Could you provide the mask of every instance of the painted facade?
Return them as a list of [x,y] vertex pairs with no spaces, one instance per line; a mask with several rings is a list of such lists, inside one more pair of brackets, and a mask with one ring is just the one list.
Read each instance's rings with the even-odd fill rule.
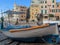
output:
[[[57,5],[56,0],[32,0],[31,2],[31,6],[29,7],[31,7],[30,9],[30,14],[32,18],[33,17],[33,19],[31,18],[31,20],[35,19],[36,19],[35,16],[35,14],[32,14],[32,12],[35,13],[37,13],[35,11],[36,9],[37,8],[39,11],[37,11],[38,13],[42,13],[44,17],[43,20],[49,20],[49,14],[53,14],[54,15],[53,20],[56,20],[56,16],[59,15],[60,18],[60,13],[55,11],[57,10],[55,9],[60,9],[60,7],[57,7]],[[35,7],[34,6],[32,7],[32,5],[37,5],[38,5],[36,8]],[[32,9],[33,8],[35,10],[31,11]],[[39,8],[38,9],[38,7],[39,7]],[[33,16],[33,15],[34,15],[34,16]]]
[[21,12],[19,13],[21,14],[14,14],[14,18],[18,18],[21,22],[22,21],[26,19],[27,11],[28,8],[25,6],[20,6],[16,4],[14,4],[14,8],[13,11]]
[[36,22],[37,18],[36,20],[36,16],[39,12],[39,8],[40,10],[39,5],[31,5],[30,8],[30,20],[34,21],[35,20]]
[[56,20],[60,20],[60,2],[56,3],[56,12],[54,13],[56,13],[55,17],[56,15]]

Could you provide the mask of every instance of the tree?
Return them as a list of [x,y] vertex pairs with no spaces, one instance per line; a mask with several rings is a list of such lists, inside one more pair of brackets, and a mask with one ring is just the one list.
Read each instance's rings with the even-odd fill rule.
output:
[[4,21],[4,19],[5,18],[1,17],[1,22],[2,20],[1,25],[1,29],[5,28],[4,27],[3,23]]
[[54,15],[53,14],[49,14],[49,17],[54,17]]

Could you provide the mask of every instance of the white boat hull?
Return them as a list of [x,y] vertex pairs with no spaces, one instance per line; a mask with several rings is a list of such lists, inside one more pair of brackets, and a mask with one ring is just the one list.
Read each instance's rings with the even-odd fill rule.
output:
[[52,34],[56,35],[60,34],[58,33],[58,29],[57,25],[53,25],[48,27],[37,29],[26,31],[16,32],[12,33],[8,31],[2,31],[4,35],[5,34],[7,37],[14,38],[26,38],[35,37],[39,37]]

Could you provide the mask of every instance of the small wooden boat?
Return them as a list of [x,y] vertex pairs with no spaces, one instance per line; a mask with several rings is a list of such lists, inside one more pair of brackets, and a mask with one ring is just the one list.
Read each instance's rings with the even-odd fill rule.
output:
[[7,37],[15,39],[14,38],[16,39],[23,38],[25,38],[38,37],[39,37],[47,35],[54,35],[52,34],[56,35],[60,34],[58,33],[58,29],[57,24],[51,25],[43,24],[45,25],[38,26],[34,26],[29,28],[19,29],[12,29],[8,31],[2,31],[4,35],[5,34]]

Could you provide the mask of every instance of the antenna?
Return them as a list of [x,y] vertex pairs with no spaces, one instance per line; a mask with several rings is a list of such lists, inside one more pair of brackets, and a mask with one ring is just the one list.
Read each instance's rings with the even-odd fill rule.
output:
[[16,4],[16,0],[14,0],[14,4]]

